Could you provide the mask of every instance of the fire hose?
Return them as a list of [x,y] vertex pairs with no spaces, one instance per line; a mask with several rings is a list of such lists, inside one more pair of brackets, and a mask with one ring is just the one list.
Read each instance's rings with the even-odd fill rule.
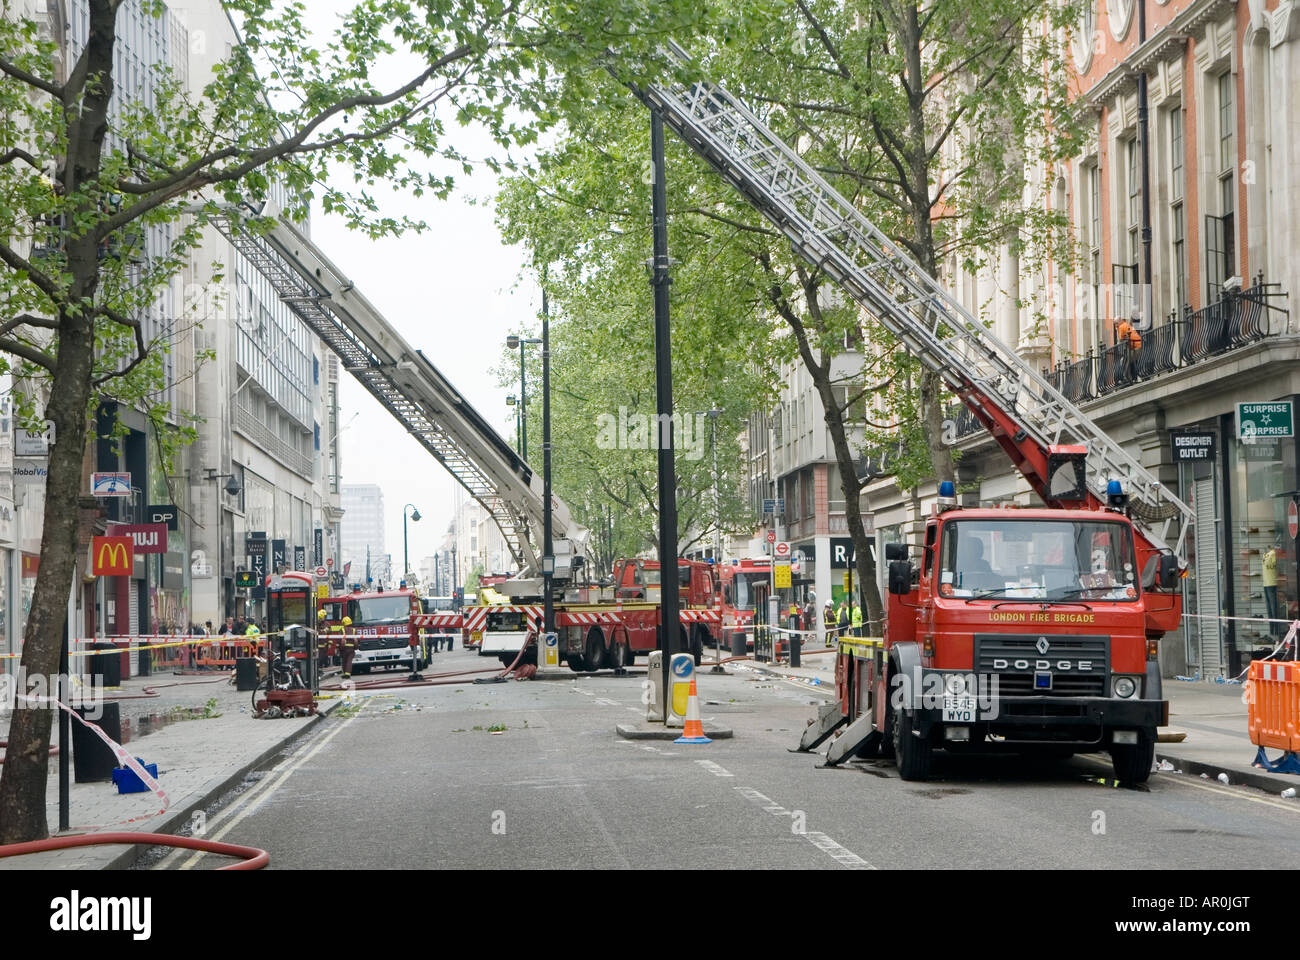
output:
[[104,833],[52,838],[5,845],[0,845],[0,858],[25,855],[84,846],[111,845],[139,845],[179,847],[225,856],[241,858],[239,862],[218,868],[222,870],[257,870],[266,867],[269,861],[269,853],[259,848],[189,837],[152,833],[109,832]]

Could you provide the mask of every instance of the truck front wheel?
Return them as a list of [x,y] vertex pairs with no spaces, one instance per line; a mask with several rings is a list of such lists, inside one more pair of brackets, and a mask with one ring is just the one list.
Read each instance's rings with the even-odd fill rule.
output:
[[1122,782],[1139,784],[1148,781],[1154,760],[1155,739],[1140,734],[1139,744],[1112,744],[1110,748],[1113,768],[1116,778]]
[[931,744],[927,739],[919,738],[913,735],[913,716],[906,711],[897,711],[894,718],[893,729],[894,750],[897,767],[901,779],[909,781],[925,781],[929,776],[933,750]]

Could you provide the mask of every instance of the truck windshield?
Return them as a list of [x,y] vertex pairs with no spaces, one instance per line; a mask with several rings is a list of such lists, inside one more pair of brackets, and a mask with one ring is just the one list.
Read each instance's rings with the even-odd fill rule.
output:
[[486,628],[488,632],[521,632],[530,629],[526,613],[517,611],[488,611],[486,618]]
[[755,604],[755,592],[753,588],[756,583],[764,583],[769,581],[771,575],[766,571],[747,573],[736,573],[735,578],[736,593],[734,606],[738,609],[752,609]]
[[393,596],[391,597],[375,597],[358,599],[356,602],[358,614],[353,621],[358,625],[373,625],[387,623],[400,622],[409,618],[410,602],[406,596]]
[[953,520],[944,525],[938,574],[940,596],[963,598],[1050,600],[1134,601],[1138,594],[1131,530],[1126,524],[1113,521],[1056,521],[1029,518]]

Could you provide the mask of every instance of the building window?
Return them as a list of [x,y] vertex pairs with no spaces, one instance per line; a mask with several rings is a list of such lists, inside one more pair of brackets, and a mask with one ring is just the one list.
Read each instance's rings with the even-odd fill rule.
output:
[[1188,302],[1187,280],[1185,187],[1183,115],[1181,107],[1175,107],[1169,111],[1170,176],[1171,270],[1173,306],[1180,311]]
[[1212,202],[1218,206],[1219,214],[1206,214],[1206,258],[1207,302],[1215,302],[1221,297],[1223,281],[1235,274],[1236,267],[1235,246],[1235,192],[1234,99],[1233,74],[1225,73],[1216,80],[1218,114],[1218,173],[1217,196]]
[[1128,249],[1129,259],[1134,262],[1139,261],[1141,212],[1141,192],[1140,153],[1136,138],[1125,142],[1126,158],[1127,192],[1128,200],[1127,207]]
[[1095,162],[1083,167],[1084,195],[1086,206],[1082,218],[1085,230],[1084,242],[1087,271],[1084,280],[1086,287],[1084,291],[1085,317],[1090,323],[1093,329],[1089,331],[1088,341],[1084,345],[1085,351],[1091,350],[1094,344],[1102,342],[1097,329],[1105,313],[1101,305],[1099,286],[1102,282],[1101,249],[1101,202],[1099,166]]

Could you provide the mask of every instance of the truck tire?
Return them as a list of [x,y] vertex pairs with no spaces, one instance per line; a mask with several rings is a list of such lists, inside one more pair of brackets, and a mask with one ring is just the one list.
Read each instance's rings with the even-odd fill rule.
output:
[[898,714],[895,719],[893,735],[896,764],[901,779],[908,781],[923,781],[929,778],[933,749],[929,740],[919,738],[913,735],[913,716],[905,711]]
[[625,641],[621,640],[615,639],[610,649],[608,659],[608,666],[616,671],[623,669],[627,666],[628,659],[627,654],[628,653]]
[[584,672],[586,669],[585,660],[581,655],[575,654],[569,654],[567,658],[567,663],[570,669],[575,672]]
[[1140,734],[1139,744],[1113,744],[1110,748],[1113,769],[1117,779],[1122,782],[1140,784],[1146,782],[1149,778],[1154,760],[1155,739]]
[[703,658],[703,641],[702,632],[697,630],[693,638],[691,649],[694,659],[694,663],[697,667],[701,665]]
[[599,629],[593,629],[587,636],[584,659],[585,669],[589,672],[597,671],[605,664],[606,652],[603,637]]

